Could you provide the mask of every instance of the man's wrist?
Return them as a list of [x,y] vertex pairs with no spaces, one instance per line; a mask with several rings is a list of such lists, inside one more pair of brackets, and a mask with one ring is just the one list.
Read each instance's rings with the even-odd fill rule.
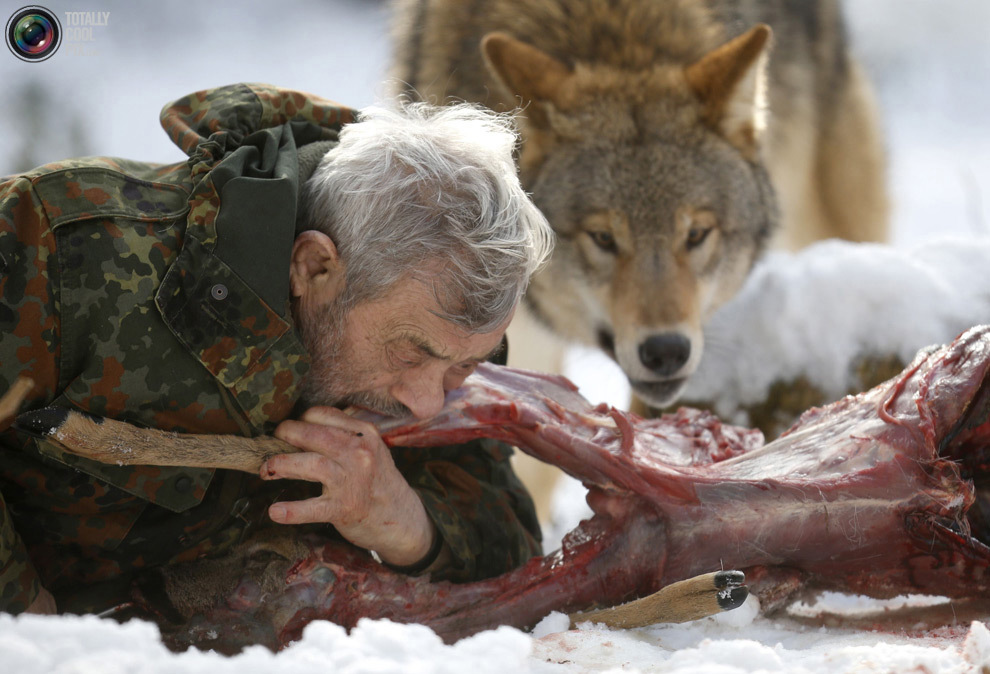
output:
[[431,546],[423,558],[413,564],[407,565],[397,565],[382,561],[383,565],[396,572],[406,575],[414,576],[419,575],[427,571],[438,559],[444,547],[444,541],[439,531],[435,531]]

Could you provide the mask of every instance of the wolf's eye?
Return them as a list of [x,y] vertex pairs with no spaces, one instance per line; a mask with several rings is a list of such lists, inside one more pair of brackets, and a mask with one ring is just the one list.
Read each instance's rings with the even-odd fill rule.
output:
[[590,231],[588,233],[592,240],[598,247],[607,252],[612,253],[618,252],[614,236],[610,233],[605,231]]
[[712,230],[712,227],[694,226],[689,230],[687,238],[687,248],[690,250],[699,247],[706,239]]

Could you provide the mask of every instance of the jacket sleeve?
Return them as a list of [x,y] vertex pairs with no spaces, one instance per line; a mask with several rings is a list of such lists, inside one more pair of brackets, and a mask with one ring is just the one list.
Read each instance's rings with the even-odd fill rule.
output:
[[456,446],[432,448],[394,448],[393,453],[397,466],[419,495],[450,553],[450,562],[431,573],[431,579],[468,582],[496,576],[522,565],[526,560],[541,553],[541,532],[532,499],[512,470],[509,461],[513,449],[503,443],[482,439]]
[[[0,393],[6,392],[19,376],[29,376],[36,385],[31,395],[33,406],[41,406],[54,398],[58,380],[58,324],[55,316],[57,277],[57,260],[54,238],[45,208],[27,178],[16,178],[0,185]],[[0,611],[19,613],[26,609],[38,594],[40,583],[24,544],[15,527],[11,509],[11,495],[0,492]],[[6,432],[13,419],[0,419],[0,489],[9,482],[7,453],[22,450],[12,432]]]
[[0,494],[0,611],[16,614],[24,612],[37,596],[41,587],[40,582],[23,544],[15,529],[2,494]]

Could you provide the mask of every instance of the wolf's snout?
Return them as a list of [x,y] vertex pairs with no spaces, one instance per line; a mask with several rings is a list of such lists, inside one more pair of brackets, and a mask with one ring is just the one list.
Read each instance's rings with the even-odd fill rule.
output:
[[649,337],[639,345],[638,351],[640,360],[645,367],[659,376],[666,378],[677,374],[688,361],[691,354],[691,341],[683,335],[678,333],[667,333]]

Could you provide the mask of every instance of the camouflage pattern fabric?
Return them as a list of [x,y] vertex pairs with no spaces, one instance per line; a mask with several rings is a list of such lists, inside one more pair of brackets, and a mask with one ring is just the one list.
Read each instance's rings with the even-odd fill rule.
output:
[[[355,121],[355,111],[318,97],[268,86],[242,84],[196,93],[164,107],[161,125],[190,159],[168,166],[108,158],[88,158],[49,164],[0,184],[0,392],[9,388],[18,376],[30,376],[37,384],[27,407],[66,406],[148,427],[184,432],[253,435],[269,433],[293,411],[309,362],[289,312],[289,257],[295,234],[300,182],[297,151],[306,144],[335,140],[342,125]],[[287,490],[303,498],[314,485],[263,482],[252,476],[220,470],[106,465],[67,455],[48,443],[17,434],[7,422],[0,426],[0,611],[23,612],[44,585],[64,604],[83,585],[127,576],[136,570],[222,552],[238,541]],[[492,443],[435,450],[396,450],[396,461],[420,495],[454,555],[442,576],[469,581],[503,572],[539,552],[539,531],[528,496],[508,467],[508,449]]]

